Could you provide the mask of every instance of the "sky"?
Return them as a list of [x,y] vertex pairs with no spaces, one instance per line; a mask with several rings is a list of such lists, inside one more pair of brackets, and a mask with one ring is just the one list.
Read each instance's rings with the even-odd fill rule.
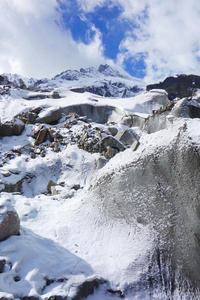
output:
[[200,5],[199,0],[67,0],[0,0],[0,73],[16,73],[28,77],[41,78],[45,77],[50,78],[68,69],[78,69],[92,66],[97,68],[102,63],[119,66],[135,77],[144,79],[146,83],[154,83],[162,80],[169,76],[173,76],[177,74],[195,74],[200,75]]

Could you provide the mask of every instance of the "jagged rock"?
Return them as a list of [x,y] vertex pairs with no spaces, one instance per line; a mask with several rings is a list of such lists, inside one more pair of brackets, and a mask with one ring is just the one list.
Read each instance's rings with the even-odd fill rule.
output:
[[124,151],[126,148],[126,146],[115,138],[109,135],[109,136],[104,137],[101,142],[101,146],[105,147],[106,149],[109,146],[118,150],[119,151]]
[[35,146],[39,145],[44,142],[47,134],[47,128],[42,128],[39,132],[34,144]]
[[174,77],[167,77],[164,81],[157,84],[148,85],[146,90],[159,89],[163,89],[167,91],[168,93],[169,99],[172,100],[177,97],[181,97],[180,98],[192,96],[192,90],[200,87],[200,76],[194,75],[188,75],[182,74]]
[[132,145],[135,140],[137,140],[137,136],[135,132],[134,131],[130,129],[128,130],[125,129],[121,131],[116,135],[115,134],[115,138],[121,142],[126,145]]
[[20,221],[17,213],[12,206],[8,201],[3,201],[5,202],[0,203],[0,241],[2,241],[8,238],[13,235],[17,235],[19,233],[20,225]]
[[45,110],[40,112],[36,120],[37,123],[41,123],[52,124],[57,122],[62,116],[62,111],[60,107],[58,108],[52,107],[54,108],[50,108],[46,109]]
[[180,100],[179,100],[172,109],[171,114],[176,117],[193,118],[200,118],[200,106],[195,100],[187,99],[189,98],[184,98]]
[[25,127],[24,123],[18,118],[14,118],[11,122],[0,123],[0,136],[11,136],[15,135],[17,136],[21,134]]

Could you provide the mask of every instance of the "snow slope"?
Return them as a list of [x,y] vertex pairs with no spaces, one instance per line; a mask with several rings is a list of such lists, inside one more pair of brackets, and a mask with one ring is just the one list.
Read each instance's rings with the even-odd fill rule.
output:
[[[69,297],[66,299],[81,299],[80,292],[83,282],[98,282],[99,288],[95,290],[94,294],[86,294],[87,299],[118,299],[122,296],[126,299],[152,299],[149,291],[141,291],[136,295],[131,294],[129,288],[135,284],[143,273],[148,272],[148,255],[153,251],[156,233],[151,226],[139,222],[132,224],[120,211],[114,203],[116,216],[105,213],[105,208],[102,198],[95,195],[95,185],[105,176],[111,176],[133,161],[142,160],[145,156],[171,147],[176,139],[180,130],[187,124],[187,133],[181,143],[185,143],[189,139],[198,146],[200,141],[200,123],[199,119],[174,118],[174,122],[165,129],[149,134],[138,128],[133,128],[140,137],[140,145],[137,150],[133,152],[129,146],[124,152],[120,152],[108,161],[103,168],[98,168],[98,163],[102,156],[98,153],[90,153],[78,148],[77,144],[69,141],[70,134],[79,134],[86,123],[80,120],[70,130],[61,126],[67,121],[64,115],[56,125],[47,125],[61,132],[66,141],[67,145],[60,145],[60,152],[54,152],[48,145],[48,141],[44,142],[45,156],[41,156],[39,152],[34,159],[30,158],[30,148],[35,146],[32,132],[36,125],[32,124],[26,124],[25,129],[20,136],[0,137],[0,175],[1,203],[9,200],[18,213],[21,221],[20,236],[13,236],[0,243],[0,260],[5,259],[6,263],[4,270],[0,275],[0,296],[9,299],[14,299],[32,296],[42,299],[49,299],[56,296]],[[95,107],[111,106],[116,108],[108,121],[118,121],[114,126],[119,130],[129,128],[121,123],[122,116],[134,114],[147,117],[162,105],[166,104],[167,96],[164,91],[155,90],[130,98],[106,98],[88,93],[80,94],[71,92],[61,77],[51,80],[56,82],[57,87],[53,90],[59,93],[60,99],[45,98],[41,99],[36,97],[31,100],[25,99],[42,93],[48,97],[49,92],[23,90],[11,88],[10,94],[0,96],[1,123],[8,121],[15,116],[34,107],[42,107],[40,117],[53,108],[59,107],[63,110],[71,105],[91,104]],[[47,192],[47,185],[50,180],[56,181],[57,194],[52,195]],[[99,127],[105,133],[108,129],[108,125],[90,121],[91,128]],[[166,293],[156,295],[154,299],[169,299]],[[178,294],[174,294],[177,299],[189,299],[185,293],[185,298]],[[5,185],[12,187],[12,192],[5,192]],[[84,80],[88,80],[88,73],[86,72]],[[73,189],[74,185],[79,185],[79,189]],[[75,71],[74,76],[78,76]]]

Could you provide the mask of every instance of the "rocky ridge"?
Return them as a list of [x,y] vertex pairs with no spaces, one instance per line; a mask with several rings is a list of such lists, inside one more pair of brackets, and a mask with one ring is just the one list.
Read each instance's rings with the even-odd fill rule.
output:
[[163,89],[167,91],[169,96],[169,99],[172,100],[176,98],[177,97],[181,98],[185,97],[189,97],[193,96],[193,91],[200,88],[200,76],[194,75],[188,75],[182,74],[173,77],[169,77],[167,78],[162,82],[156,84],[152,84],[148,85],[146,89],[149,91],[149,90],[154,89]]
[[[76,70],[67,70],[55,76],[51,79],[46,79],[48,78],[38,80],[33,78],[29,79],[16,74],[2,74],[0,77],[0,85],[8,87],[11,86],[16,88],[27,89],[34,91],[50,91],[59,86],[67,86],[74,92],[81,93],[88,92],[99,95],[107,97],[129,97],[134,96],[144,90],[144,81],[134,78],[127,74],[122,74],[114,68],[113,68],[108,65],[100,65],[98,69],[93,68],[89,68],[85,69],[81,68],[80,71]],[[5,93],[5,87],[4,90],[2,89],[1,93]]]

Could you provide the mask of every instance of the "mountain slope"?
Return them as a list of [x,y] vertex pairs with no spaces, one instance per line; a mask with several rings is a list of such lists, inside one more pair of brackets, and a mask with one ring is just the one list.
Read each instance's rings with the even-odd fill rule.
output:
[[143,91],[145,87],[144,81],[134,78],[124,72],[124,70],[122,74],[117,70],[107,65],[100,65],[99,69],[91,68],[76,70],[68,70],[61,73],[57,75],[51,79],[39,79],[41,80],[23,78],[23,77],[16,74],[15,75],[7,74],[2,74],[0,77],[0,85],[11,85],[15,87],[27,88],[31,90],[50,90],[56,87],[63,87],[71,89],[72,91],[80,93],[87,92],[107,97],[131,97]]
[[147,86],[147,90],[156,89],[163,89],[167,91],[169,96],[169,99],[172,100],[177,97],[181,98],[186,97],[191,97],[194,89],[199,89],[200,87],[200,76],[194,75],[187,75],[181,74],[183,75],[178,75],[174,77],[169,77],[164,80],[164,81],[157,84],[152,84]]

